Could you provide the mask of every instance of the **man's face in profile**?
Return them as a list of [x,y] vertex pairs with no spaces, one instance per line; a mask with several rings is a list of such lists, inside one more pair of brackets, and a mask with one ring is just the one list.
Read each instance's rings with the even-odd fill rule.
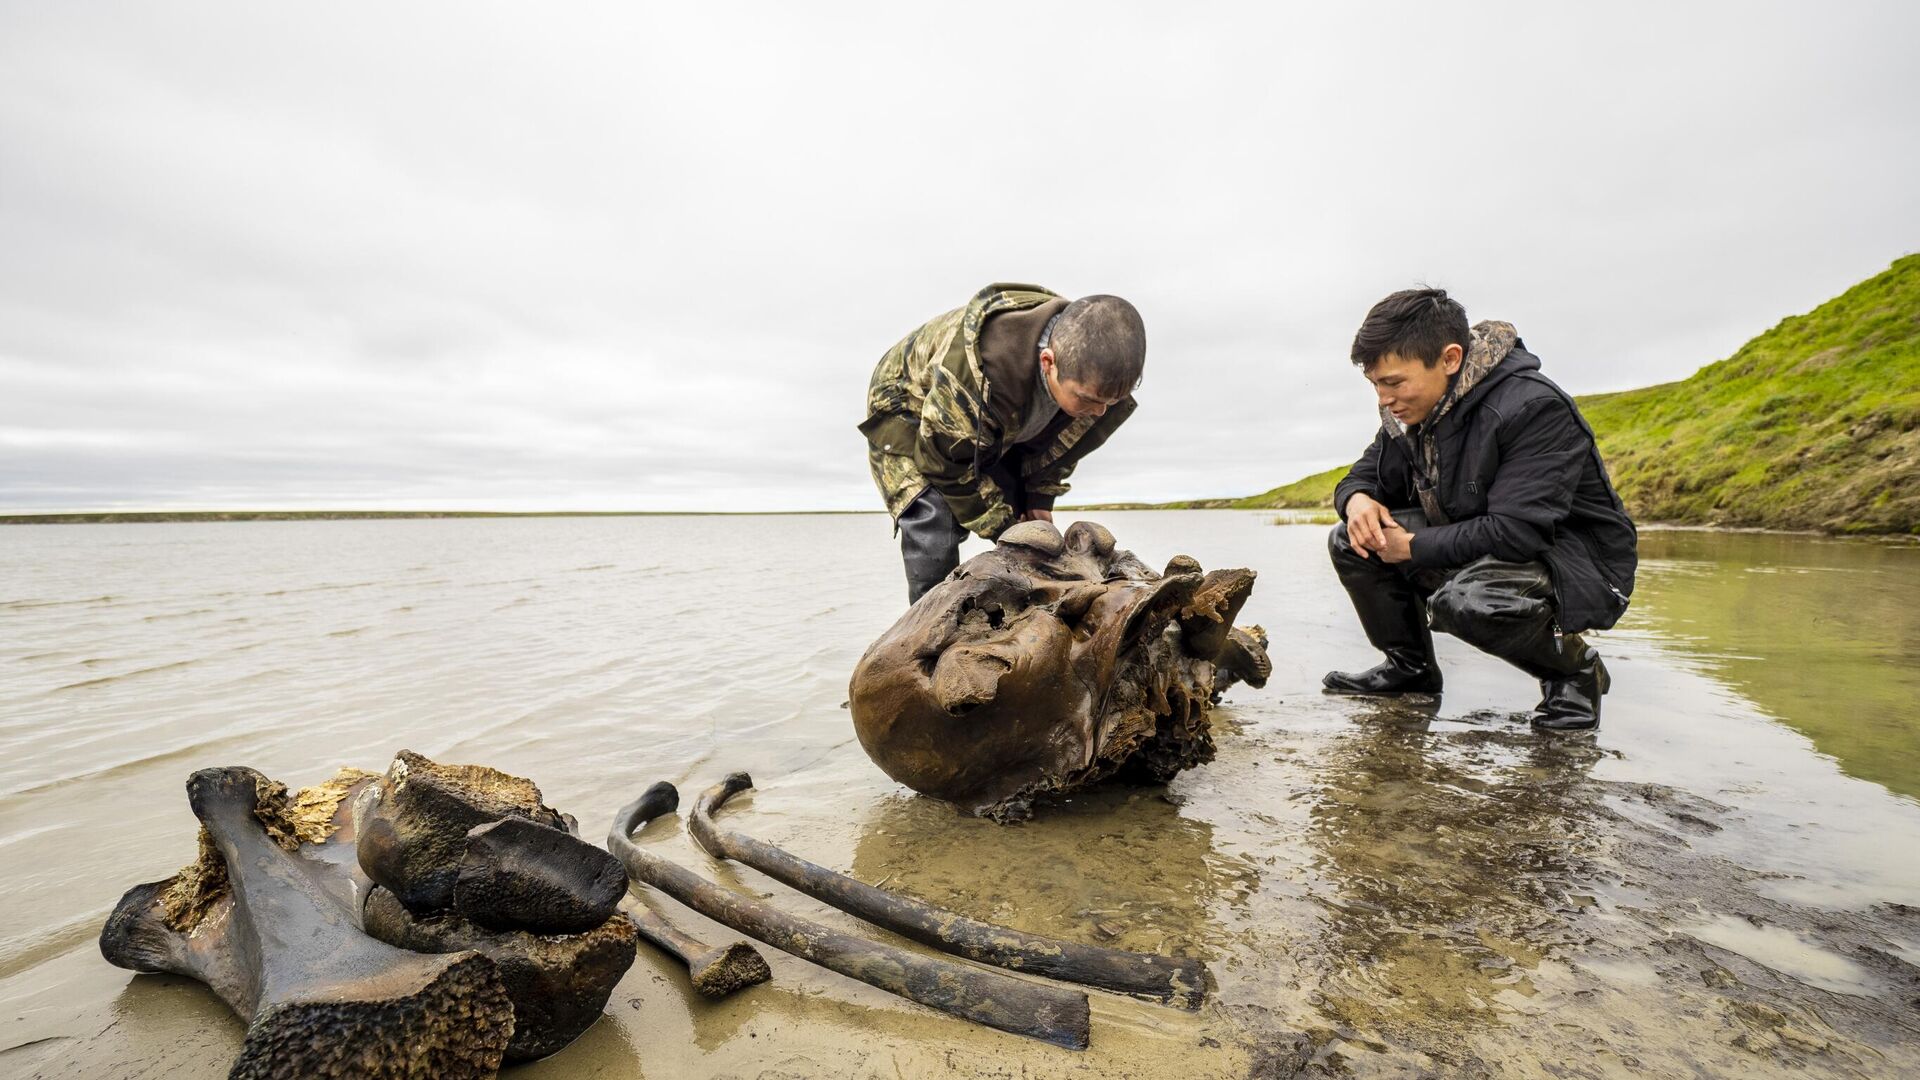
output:
[[1111,407],[1124,399],[1125,395],[1114,397],[1102,396],[1078,380],[1061,377],[1052,350],[1041,351],[1040,360],[1043,375],[1048,389],[1061,410],[1076,419],[1102,416]]

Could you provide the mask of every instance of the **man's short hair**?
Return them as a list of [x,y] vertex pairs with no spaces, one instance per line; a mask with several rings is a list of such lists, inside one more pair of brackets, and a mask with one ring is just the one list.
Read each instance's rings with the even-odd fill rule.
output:
[[1369,311],[1354,338],[1351,350],[1351,361],[1364,370],[1387,354],[1419,359],[1426,367],[1433,367],[1449,344],[1458,344],[1464,352],[1470,345],[1470,329],[1465,309],[1442,289],[1418,288],[1396,292],[1376,303]]
[[1098,396],[1119,399],[1131,393],[1142,379],[1146,345],[1143,319],[1131,303],[1114,295],[1094,295],[1075,300],[1063,309],[1049,337],[1059,378],[1077,382]]

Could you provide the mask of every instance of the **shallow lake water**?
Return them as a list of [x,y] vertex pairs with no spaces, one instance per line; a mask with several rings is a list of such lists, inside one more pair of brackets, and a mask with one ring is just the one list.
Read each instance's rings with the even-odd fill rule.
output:
[[[109,907],[129,885],[168,876],[195,852],[183,781],[196,767],[243,763],[299,787],[347,765],[379,770],[398,748],[528,775],[597,837],[617,807],[660,778],[690,794],[740,768],[759,785],[726,811],[734,825],[833,868],[976,915],[1061,937],[1204,957],[1217,989],[1197,1013],[1095,992],[1092,1048],[1077,1053],[961,1023],[774,952],[774,981],[715,1004],[690,999],[683,972],[645,948],[596,1026],[559,1056],[508,1072],[515,1077],[1698,1075],[1892,1076],[1920,1072],[1920,564],[1920,548],[1766,535],[1647,531],[1636,603],[1618,629],[1597,637],[1615,677],[1597,736],[1536,737],[1523,722],[1538,689],[1516,670],[1444,638],[1445,698],[1384,703],[1321,695],[1321,672],[1373,662],[1325,557],[1325,525],[1273,525],[1271,515],[1217,511],[1096,515],[1151,565],[1188,552],[1208,567],[1251,566],[1263,575],[1242,617],[1272,634],[1275,674],[1266,690],[1237,689],[1217,714],[1219,757],[1162,788],[1102,788],[1009,828],[963,817],[892,783],[865,759],[842,705],[854,661],[903,608],[901,573],[885,519],[875,515],[41,526],[0,530],[0,1076],[223,1076],[243,1028],[197,983],[110,968],[93,943]],[[846,930],[860,925],[744,868],[712,863],[667,821],[641,841],[717,879]]]

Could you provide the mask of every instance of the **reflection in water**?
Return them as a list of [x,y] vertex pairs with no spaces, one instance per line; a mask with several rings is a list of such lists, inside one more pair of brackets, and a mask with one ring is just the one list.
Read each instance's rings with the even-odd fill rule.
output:
[[1920,640],[1920,547],[1879,543],[1824,541],[1800,536],[1652,530],[1641,537],[1642,571],[1633,606],[1621,629],[1649,629],[1680,648],[1765,711],[1811,738],[1818,749],[1836,758],[1845,771],[1911,797],[1920,797]]
[[1316,872],[1328,881],[1329,966],[1320,1008],[1337,1025],[1398,1037],[1491,1023],[1502,1001],[1535,993],[1529,973],[1571,934],[1566,915],[1592,902],[1581,890],[1598,848],[1591,825],[1600,798],[1589,772],[1602,753],[1591,738],[1543,738],[1527,729],[1525,714],[1471,717],[1483,726],[1443,733],[1429,729],[1433,708],[1408,701],[1358,702],[1355,727],[1331,748],[1321,773],[1322,795],[1312,812],[1309,833]]
[[918,796],[892,796],[877,803],[860,826],[851,871],[857,878],[980,918],[1037,933],[1124,949],[1211,957],[1222,932],[1211,915],[1216,902],[1243,905],[1258,883],[1255,872],[1240,861],[1215,857],[1211,825],[1184,817],[1160,789],[1117,786],[1081,793],[1029,823],[1014,828],[962,815],[945,803]]

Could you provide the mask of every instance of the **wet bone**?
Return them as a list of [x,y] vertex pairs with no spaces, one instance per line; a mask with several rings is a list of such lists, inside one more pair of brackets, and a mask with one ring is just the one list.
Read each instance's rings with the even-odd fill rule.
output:
[[486,929],[495,931],[524,930],[553,934],[581,934],[599,927],[612,917],[628,886],[623,866],[613,856],[563,830],[517,817],[508,817],[469,830],[452,895],[458,914]]
[[117,904],[101,934],[100,947],[107,961],[136,971],[174,973],[203,981],[249,1024],[244,1043],[230,1075],[236,1079],[494,1077],[514,1028],[513,1012],[493,962],[473,951],[427,956],[389,946],[358,932],[352,909],[341,902],[343,879],[333,864],[299,855],[300,842],[324,839],[337,806],[304,807],[287,799],[284,787],[248,768],[228,767],[196,771],[187,784],[190,806],[203,825],[201,859],[171,879],[134,887]]
[[427,913],[451,907],[469,831],[508,817],[517,817],[566,832],[564,817],[542,804],[539,790],[531,781],[479,765],[441,765],[411,751],[401,750],[380,782],[356,799],[354,810],[360,866],[373,881],[389,889],[411,910]]
[[633,878],[659,889],[703,915],[792,954],[900,996],[968,1020],[1074,1049],[1085,1049],[1090,1035],[1087,996],[909,952],[833,931],[721,887],[632,843],[631,834],[648,821],[677,808],[678,794],[673,785],[661,781],[619,812],[608,837],[608,849],[623,861]]
[[476,950],[494,962],[513,1008],[515,1027],[505,1055],[509,1061],[531,1060],[560,1051],[598,1019],[613,989],[635,960],[635,931],[628,919],[616,915],[583,933],[538,934],[519,929],[492,932],[451,911],[424,917],[410,912],[386,888],[376,887],[369,897],[362,917],[367,933],[391,945],[417,952],[442,953]]
[[1209,711],[1217,692],[1236,679],[1261,686],[1271,669],[1260,637],[1231,625],[1255,583],[1252,570],[1203,571],[1193,558],[1178,556],[1160,575],[1117,546],[1110,532],[1095,523],[1078,521],[1063,535],[1049,523],[1034,521],[1008,528],[994,548],[971,559],[909,609],[863,656],[850,681],[850,708],[861,744],[886,774],[917,791],[953,802],[968,812],[1010,821],[1029,815],[1034,800],[1114,777],[1158,783],[1213,756]]
[[753,786],[747,773],[737,772],[704,792],[696,801],[688,828],[700,846],[712,855],[744,863],[801,892],[916,941],[984,963],[1116,991],[1147,995],[1191,1009],[1199,1007],[1205,995],[1205,966],[1196,960],[1121,951],[1057,940],[971,919],[958,913],[868,885],[796,857],[775,846],[717,825],[712,816],[734,795]]
[[710,946],[680,929],[659,913],[636,903],[623,906],[622,911],[630,919],[641,938],[673,957],[688,969],[690,980],[696,991],[708,998],[717,999],[749,986],[771,979],[771,971],[764,958],[747,942],[739,940],[718,947]]

